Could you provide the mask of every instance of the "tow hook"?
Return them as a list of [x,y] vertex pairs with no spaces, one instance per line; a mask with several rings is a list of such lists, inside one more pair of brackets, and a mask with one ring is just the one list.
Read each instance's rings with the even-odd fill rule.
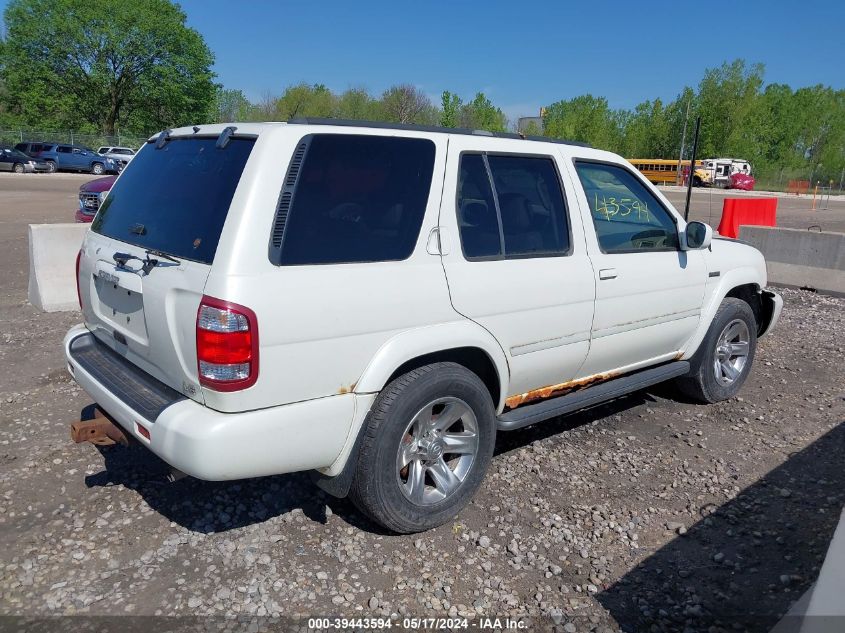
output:
[[128,446],[130,442],[129,436],[104,413],[99,407],[94,407],[94,419],[76,421],[71,424],[71,439],[76,443],[88,442],[100,446],[109,446],[117,444]]

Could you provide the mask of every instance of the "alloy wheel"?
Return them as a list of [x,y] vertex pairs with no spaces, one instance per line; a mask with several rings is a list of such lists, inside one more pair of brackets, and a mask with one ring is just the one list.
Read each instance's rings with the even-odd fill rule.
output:
[[742,374],[747,364],[750,345],[750,333],[747,325],[744,320],[735,319],[726,326],[718,337],[713,364],[715,378],[719,384],[727,386],[733,384]]
[[412,502],[418,505],[430,505],[440,502],[456,492],[468,476],[479,448],[479,432],[477,419],[471,408],[463,400],[453,397],[442,397],[428,404],[415,415],[405,429],[397,451],[396,466],[398,483],[403,494]]

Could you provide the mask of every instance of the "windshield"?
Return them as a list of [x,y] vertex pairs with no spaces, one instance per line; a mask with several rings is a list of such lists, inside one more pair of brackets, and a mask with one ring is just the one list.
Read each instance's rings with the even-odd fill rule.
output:
[[142,148],[112,188],[92,224],[92,231],[144,248],[158,250],[175,256],[208,264],[212,263],[223,226],[236,188],[254,143],[254,139],[233,138],[224,149],[215,148],[216,138],[177,137],[170,140],[159,150],[150,142]]

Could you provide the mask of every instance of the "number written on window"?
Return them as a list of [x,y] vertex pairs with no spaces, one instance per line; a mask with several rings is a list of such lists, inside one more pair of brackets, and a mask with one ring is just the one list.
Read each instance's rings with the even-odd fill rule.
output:
[[576,169],[586,194],[600,247],[607,253],[677,250],[679,242],[677,228],[670,214],[647,187],[632,173],[621,166],[601,163],[577,162]]

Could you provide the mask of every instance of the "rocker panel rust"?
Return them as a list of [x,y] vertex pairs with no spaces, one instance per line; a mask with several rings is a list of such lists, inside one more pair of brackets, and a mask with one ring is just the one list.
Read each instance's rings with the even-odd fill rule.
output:
[[514,409],[527,403],[567,394],[611,379],[621,375],[621,372],[608,372],[594,375],[584,378],[547,386],[525,392],[508,397],[505,401],[505,405],[507,409]]

